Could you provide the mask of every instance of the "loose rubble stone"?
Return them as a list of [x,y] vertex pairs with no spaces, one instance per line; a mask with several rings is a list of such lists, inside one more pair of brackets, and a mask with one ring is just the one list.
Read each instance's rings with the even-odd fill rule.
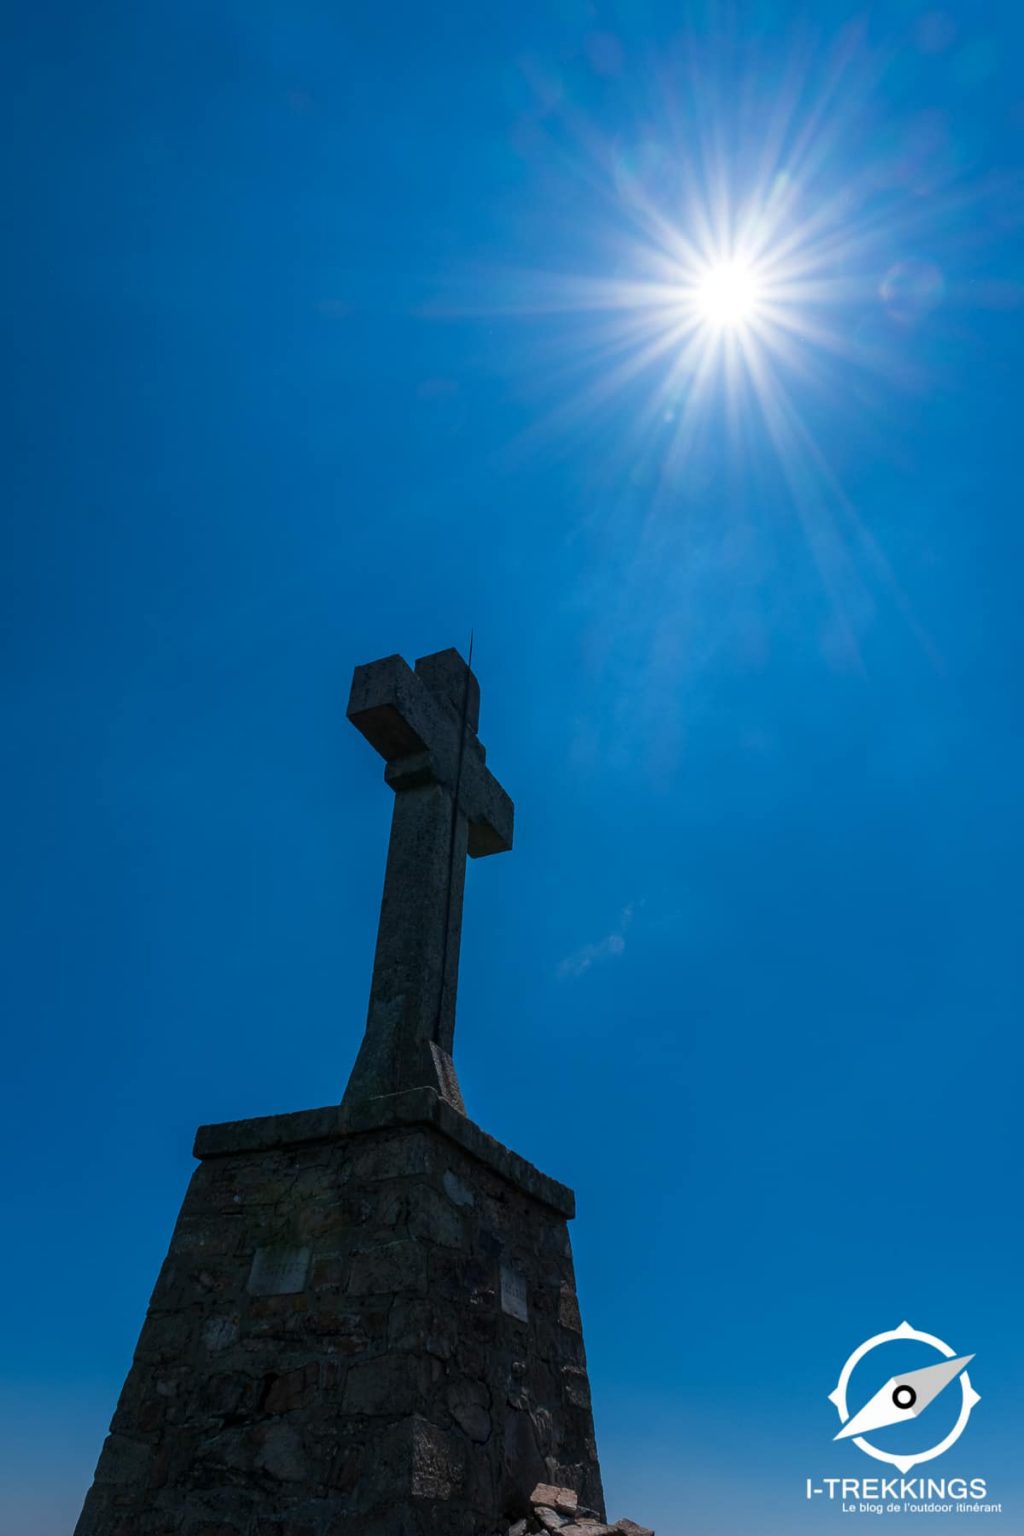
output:
[[536,1496],[542,1494],[549,1499],[557,1495],[572,1495],[572,1490],[561,1489],[550,1485],[540,1485],[533,1494],[534,1506],[529,1517],[520,1520],[508,1529],[507,1536],[545,1536],[556,1530],[560,1536],[655,1536],[655,1532],[628,1519],[621,1519],[610,1526],[588,1512],[578,1511],[574,1514],[561,1514],[549,1505],[535,1504]]
[[530,1496],[530,1503],[535,1506],[542,1506],[570,1513],[575,1512],[578,1506],[578,1494],[575,1490],[541,1483],[536,1486]]

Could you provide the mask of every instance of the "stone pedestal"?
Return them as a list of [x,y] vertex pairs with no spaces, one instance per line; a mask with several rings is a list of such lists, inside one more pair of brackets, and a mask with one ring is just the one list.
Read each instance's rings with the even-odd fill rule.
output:
[[505,1149],[425,1087],[341,1111],[338,1107],[201,1128],[194,1147],[200,1163],[189,1188],[75,1536],[483,1536],[493,1536],[526,1510],[533,1485],[545,1481],[576,1489],[581,1504],[604,1514],[567,1222],[575,1210],[572,1193]]

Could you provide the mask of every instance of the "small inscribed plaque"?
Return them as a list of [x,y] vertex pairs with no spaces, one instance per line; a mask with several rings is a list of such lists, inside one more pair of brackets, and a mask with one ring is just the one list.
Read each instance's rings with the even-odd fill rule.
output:
[[309,1268],[310,1248],[263,1247],[256,1250],[247,1285],[248,1293],[258,1296],[282,1295],[300,1292],[304,1289]]
[[501,1308],[507,1314],[523,1322],[528,1320],[527,1284],[524,1274],[503,1263],[500,1268],[500,1290]]

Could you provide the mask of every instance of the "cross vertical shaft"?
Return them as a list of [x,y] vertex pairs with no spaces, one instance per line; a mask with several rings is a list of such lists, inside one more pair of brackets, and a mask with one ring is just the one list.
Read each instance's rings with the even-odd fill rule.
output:
[[385,778],[395,797],[366,1030],[343,1102],[346,1109],[364,1100],[419,1087],[430,1087],[462,1112],[463,1105],[452,1059],[466,858],[504,851],[512,845],[513,805],[485,765],[485,751],[476,734],[480,692],[475,678],[458,653],[450,649],[418,660],[414,671],[397,655],[355,670],[347,715],[385,759]]

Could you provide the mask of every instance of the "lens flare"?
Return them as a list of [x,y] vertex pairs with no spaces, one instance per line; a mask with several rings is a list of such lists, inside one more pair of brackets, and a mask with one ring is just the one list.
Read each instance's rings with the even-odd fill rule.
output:
[[[893,172],[890,130],[874,99],[879,62],[855,27],[822,50],[800,44],[780,76],[755,69],[756,51],[711,67],[699,39],[686,36],[672,57],[636,67],[642,111],[610,141],[579,107],[557,115],[544,97],[547,131],[560,153],[543,231],[558,234],[559,257],[552,268],[483,267],[467,275],[447,312],[518,317],[528,324],[531,385],[543,404],[521,442],[579,436],[604,488],[618,487],[626,506],[643,486],[648,527],[664,530],[674,512],[721,476],[780,474],[793,514],[812,532],[815,562],[845,561],[842,537],[825,538],[826,507],[852,528],[859,522],[830,462],[831,442],[849,443],[851,431],[874,431],[883,391],[919,377],[904,330],[929,324],[946,291],[934,241],[949,210],[968,206],[971,196],[955,184],[911,205]],[[829,441],[831,412],[844,413],[843,431]],[[839,588],[843,576],[829,567],[828,585]],[[872,547],[869,560],[881,570],[883,557]]]

